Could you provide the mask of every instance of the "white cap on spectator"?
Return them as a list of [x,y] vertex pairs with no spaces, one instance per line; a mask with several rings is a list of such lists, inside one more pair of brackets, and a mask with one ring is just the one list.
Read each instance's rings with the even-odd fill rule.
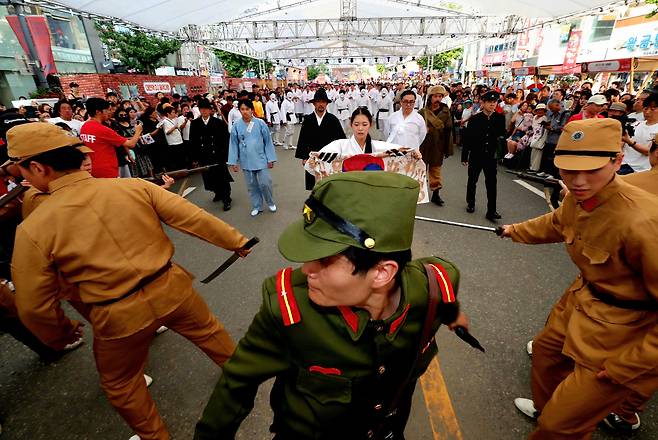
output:
[[607,100],[604,95],[600,94],[597,94],[590,97],[587,102],[589,104],[604,105],[608,103]]

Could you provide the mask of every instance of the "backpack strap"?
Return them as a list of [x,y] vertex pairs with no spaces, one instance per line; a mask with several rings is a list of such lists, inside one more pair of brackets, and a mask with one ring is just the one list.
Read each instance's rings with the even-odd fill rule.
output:
[[276,276],[276,287],[278,300],[282,314],[283,322],[285,327],[301,322],[301,316],[297,305],[292,286],[292,268],[289,267],[284,269],[279,270]]

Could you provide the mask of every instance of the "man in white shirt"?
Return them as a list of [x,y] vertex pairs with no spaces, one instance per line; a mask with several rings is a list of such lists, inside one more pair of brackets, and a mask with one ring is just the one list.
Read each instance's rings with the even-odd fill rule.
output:
[[386,88],[383,88],[381,92],[381,96],[378,110],[376,114],[376,123],[377,127],[381,132],[384,139],[388,138],[390,134],[389,118],[393,112],[393,101]]
[[341,90],[335,104],[336,115],[341,123],[344,131],[347,131],[347,127],[349,126],[349,119],[351,115],[350,103],[348,99],[346,98],[345,93]]
[[293,139],[294,129],[293,125],[297,123],[297,119],[295,114],[294,92],[288,91],[281,105],[281,116],[285,130],[285,134],[283,146],[284,149],[297,149],[293,144]]
[[55,115],[58,115],[58,117],[48,119],[47,122],[52,124],[63,123],[67,125],[76,136],[80,136],[80,130],[82,126],[82,122],[73,118],[73,113],[71,104],[67,101],[58,101],[54,106],[53,110]]
[[420,146],[425,138],[427,131],[425,120],[413,109],[416,101],[416,96],[414,92],[410,90],[405,90],[401,96],[401,109],[393,114],[388,121],[390,127],[391,133],[387,140],[388,143],[396,144],[418,150]]
[[630,137],[626,134],[621,138],[625,143],[623,149],[624,157],[620,168],[618,174],[622,175],[629,174],[636,172],[646,171],[651,169],[651,165],[648,157],[652,142],[658,133],[658,95],[652,93],[643,102],[643,109],[644,121],[634,123],[635,131],[634,136]]
[[242,117],[240,112],[238,108],[238,104],[239,104],[238,100],[234,100],[233,104],[233,108],[229,111],[228,118],[228,130],[230,134],[233,124],[236,122]]
[[628,119],[634,119],[639,122],[640,121],[644,121],[643,107],[643,103],[646,98],[651,94],[646,91],[644,91],[638,95],[635,100],[633,106],[633,113],[628,114]]
[[281,120],[280,115],[280,111],[276,94],[271,92],[270,98],[266,104],[265,109],[267,121],[272,136],[273,144],[276,146],[281,146],[284,144],[280,140],[280,126]]

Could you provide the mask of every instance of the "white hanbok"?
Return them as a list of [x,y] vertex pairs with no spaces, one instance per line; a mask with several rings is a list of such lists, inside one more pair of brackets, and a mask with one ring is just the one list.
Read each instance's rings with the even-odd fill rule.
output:
[[[341,139],[333,141],[321,149],[320,152],[325,153],[336,153],[340,156],[351,156],[364,153],[364,151],[353,136],[348,139]],[[382,141],[372,140],[371,139],[372,153],[379,153],[394,149],[399,149],[403,146]]]

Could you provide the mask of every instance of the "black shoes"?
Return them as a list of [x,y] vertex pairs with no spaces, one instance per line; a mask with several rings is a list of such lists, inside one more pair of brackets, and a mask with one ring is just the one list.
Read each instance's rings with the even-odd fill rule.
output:
[[638,429],[639,429],[641,424],[639,416],[636,412],[635,414],[636,418],[636,423],[631,423],[624,420],[615,413],[610,413],[603,421],[604,424],[611,429],[619,433],[625,434],[629,434]]
[[474,213],[475,209],[475,207],[471,205],[468,205],[466,209],[467,212],[470,213]]
[[439,190],[434,190],[430,201],[433,203],[434,203],[439,206],[443,206],[444,204],[444,202],[439,195]]
[[229,211],[231,208],[231,202],[230,200],[226,202],[224,202],[223,207],[223,211]]
[[498,212],[494,212],[492,213],[487,213],[485,217],[489,220],[493,222],[497,222],[495,221],[498,220],[502,218],[500,214]]
[[212,200],[213,202],[217,202],[223,199],[222,198],[219,194],[218,194],[216,192]]

